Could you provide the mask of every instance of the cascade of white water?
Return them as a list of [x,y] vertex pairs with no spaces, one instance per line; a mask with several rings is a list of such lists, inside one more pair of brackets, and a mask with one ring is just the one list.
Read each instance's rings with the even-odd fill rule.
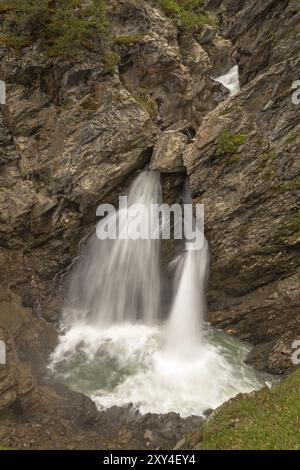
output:
[[167,350],[181,357],[192,357],[199,348],[205,344],[204,323],[206,310],[205,293],[209,255],[208,245],[205,239],[205,244],[201,250],[186,250],[184,256],[183,264],[181,263],[178,267],[181,273],[178,287],[172,308],[167,330]]
[[[203,247],[199,250],[195,250],[191,245],[196,242],[186,240],[185,249],[182,262],[178,264],[175,280],[177,282],[176,291],[167,328],[167,351],[176,355],[182,358],[190,358],[198,354],[199,348],[205,346],[205,340],[204,323],[206,311],[206,303],[205,294],[208,274],[209,254],[209,248],[205,237]],[[186,185],[184,196],[184,203],[192,204],[192,200],[188,186]],[[185,221],[193,223],[194,228],[196,228],[196,219],[188,221],[185,216]],[[198,231],[200,228],[200,221],[198,221]],[[201,230],[204,231],[204,225]]]
[[221,83],[224,87],[228,89],[230,93],[230,97],[236,94],[240,91],[239,72],[238,67],[239,66],[235,65],[225,74],[214,79],[217,82]]
[[[72,389],[85,393],[93,399],[100,410],[116,405],[123,406],[130,403],[142,413],[152,412],[159,413],[178,412],[181,416],[200,415],[209,408],[214,408],[240,392],[248,392],[261,386],[252,369],[243,363],[249,349],[223,333],[204,328],[205,306],[205,292],[209,255],[207,241],[200,251],[187,249],[177,266],[176,281],[177,290],[167,325],[158,321],[160,306],[159,255],[159,240],[132,240],[128,239],[100,240],[95,237],[91,238],[71,278],[69,307],[63,323],[66,327],[52,356],[49,367],[57,380],[68,384]],[[138,176],[130,189],[129,198],[130,222],[126,221],[121,210],[115,215],[121,231],[130,230],[136,225],[145,223],[152,203],[160,201],[160,188],[159,175],[147,170]],[[140,203],[139,211],[135,212],[134,203]],[[185,203],[191,202],[186,192]]]
[[[151,204],[160,203],[160,174],[152,171],[143,171],[132,184],[128,197],[128,211],[123,209],[111,215],[112,221],[116,223],[120,235],[115,239],[99,240],[95,234],[90,238],[77,266],[72,272],[69,293],[69,303],[66,312],[65,323],[74,323],[74,314],[77,321],[84,321],[104,327],[117,323],[141,321],[146,324],[153,324],[159,313],[160,286],[159,275],[159,239],[141,239],[135,240],[126,236],[126,232],[146,223],[150,216]],[[153,229],[159,230],[159,226]]]

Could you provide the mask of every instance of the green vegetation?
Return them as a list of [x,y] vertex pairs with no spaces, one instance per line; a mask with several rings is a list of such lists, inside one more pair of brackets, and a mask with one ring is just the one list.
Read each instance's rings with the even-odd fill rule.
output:
[[140,88],[137,92],[137,93],[133,95],[133,97],[138,104],[146,110],[152,119],[155,119],[157,116],[157,108],[156,104],[149,94],[147,89],[143,88]]
[[269,161],[273,161],[277,156],[277,154],[275,150],[270,150],[272,151],[267,151],[259,155],[259,158],[266,162]]
[[188,31],[197,31],[202,25],[207,24],[214,26],[217,24],[216,17],[209,13],[204,10],[203,4],[203,0],[155,0],[169,17],[170,16],[178,27]]
[[268,167],[266,168],[265,168],[261,174],[263,180],[268,182],[272,182],[272,181],[276,180],[277,176],[277,171],[272,168]]
[[227,156],[233,156],[237,154],[241,146],[244,145],[247,140],[247,136],[241,133],[235,134],[230,134],[229,130],[225,129],[220,136],[216,153],[218,157]]
[[295,190],[300,188],[300,176],[298,176],[294,178],[293,179],[282,182],[274,183],[273,188],[278,190],[283,191]]
[[4,19],[0,28],[0,42],[4,43],[18,51],[36,39],[41,39],[43,44],[47,45],[50,55],[56,55],[65,54],[72,51],[72,54],[81,47],[87,44],[93,37],[102,35],[107,26],[107,21],[106,16],[108,7],[105,0],[89,0],[85,2],[81,2],[81,0],[17,0],[14,2],[8,2],[4,10],[1,6],[4,15]]
[[290,144],[294,143],[296,141],[300,134],[300,131],[298,130],[294,131],[293,131],[289,133],[287,137],[286,142]]
[[[108,5],[107,0],[88,0],[84,1],[78,0],[18,0],[12,1],[8,0],[0,5],[0,12],[3,16],[0,25],[0,42],[14,49],[18,53],[26,46],[38,39],[43,47],[47,49],[50,56],[58,56],[76,52],[83,47],[92,48],[95,43],[95,39],[104,39],[104,33],[108,25],[107,15],[108,11]],[[180,29],[190,31],[197,31],[204,24],[216,25],[216,18],[204,10],[203,0],[155,0]],[[113,40],[113,44],[128,46],[139,42],[144,38],[143,34],[117,36]],[[109,69],[114,67],[111,63],[116,64],[116,56],[112,57],[108,55],[106,61]]]
[[276,228],[275,234],[275,238],[284,244],[292,245],[300,240],[300,211],[291,215],[291,217],[285,220],[284,224],[280,225]]
[[108,51],[104,56],[104,58],[103,58],[106,71],[109,72],[113,72],[114,68],[119,64],[121,59],[120,55],[116,52],[112,51]]
[[14,3],[13,1],[9,2],[10,1],[6,2],[2,2],[0,5],[0,14],[7,13],[9,11],[14,9]]
[[253,449],[270,450],[300,450],[300,369],[270,390],[266,388],[249,395],[242,395],[223,405],[201,429],[188,438],[188,444],[190,448],[200,445],[201,449],[227,450],[232,449],[255,450]]
[[241,156],[236,154],[234,155],[233,155],[229,158],[229,162],[234,163],[239,162],[241,160]]

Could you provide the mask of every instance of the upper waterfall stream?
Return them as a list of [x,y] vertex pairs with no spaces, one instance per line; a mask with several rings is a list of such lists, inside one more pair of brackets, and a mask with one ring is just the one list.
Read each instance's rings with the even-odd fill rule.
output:
[[229,90],[230,94],[230,96],[234,96],[236,94],[240,91],[240,87],[239,74],[238,67],[239,66],[235,65],[225,74],[214,79],[216,81],[222,84],[223,86]]
[[[211,329],[205,321],[205,294],[209,253],[207,241],[201,250],[186,250],[177,264],[174,299],[169,317],[163,321],[159,320],[161,316],[159,258],[160,240],[133,240],[127,239],[101,240],[92,235],[71,274],[68,299],[59,343],[51,358],[50,369],[57,379],[90,396],[100,409],[116,405],[122,406],[131,403],[143,413],[149,412],[164,413],[174,411],[183,416],[200,415],[209,408],[214,408],[240,392],[248,392],[262,385],[252,368],[243,363],[249,348],[224,333]],[[134,181],[129,192],[129,205],[130,221],[126,220],[126,230],[130,230],[131,225],[143,224],[148,216],[152,204],[161,201],[160,175],[150,171],[144,171]],[[121,231],[125,230],[122,210],[115,215]],[[135,203],[141,204],[143,209],[135,212]]]

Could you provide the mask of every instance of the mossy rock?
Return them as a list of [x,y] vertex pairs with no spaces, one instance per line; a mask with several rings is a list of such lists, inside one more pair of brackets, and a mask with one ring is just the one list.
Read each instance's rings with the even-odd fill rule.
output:
[[282,225],[278,226],[275,232],[275,237],[284,244],[291,245],[295,244],[296,242],[300,241],[300,211],[298,211],[290,216],[290,217],[286,219]]
[[222,133],[219,139],[216,153],[217,157],[230,156],[237,155],[241,147],[246,143],[247,139],[247,135],[242,133],[232,134],[226,128]]

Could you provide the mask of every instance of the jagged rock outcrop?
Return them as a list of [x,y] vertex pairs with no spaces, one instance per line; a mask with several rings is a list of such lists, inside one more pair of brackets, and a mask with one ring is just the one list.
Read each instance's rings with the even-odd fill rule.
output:
[[224,35],[232,41],[236,49],[236,56],[240,71],[241,86],[249,82],[259,73],[264,71],[271,66],[288,58],[299,54],[300,28],[300,5],[298,0],[267,0],[263,1],[251,0],[206,0],[207,7],[218,13]]
[[179,33],[177,29],[167,17],[161,11],[154,2],[130,2],[118,1],[112,19],[112,34],[121,38],[127,35],[134,37],[141,37],[138,43],[134,42],[124,55],[124,46],[120,45],[116,48],[122,57],[119,69],[122,82],[131,93],[140,103],[144,101],[160,125],[165,128],[182,119],[187,119],[196,129],[205,113],[214,108],[220,99],[221,88],[210,78],[230,68],[232,48],[231,41],[222,39],[218,34],[206,35],[205,40],[205,46],[195,39],[191,33]]
[[256,366],[274,373],[280,373],[293,367],[291,360],[293,340],[300,335],[299,285],[300,251],[300,199],[299,195],[300,163],[300,124],[299,107],[292,103],[292,84],[299,69],[299,57],[294,57],[272,66],[264,73],[254,79],[237,95],[223,103],[205,117],[198,131],[195,142],[185,152],[184,157],[194,201],[205,204],[205,220],[206,234],[211,246],[213,260],[209,301],[209,318],[215,324],[257,345],[251,353],[251,360]]

